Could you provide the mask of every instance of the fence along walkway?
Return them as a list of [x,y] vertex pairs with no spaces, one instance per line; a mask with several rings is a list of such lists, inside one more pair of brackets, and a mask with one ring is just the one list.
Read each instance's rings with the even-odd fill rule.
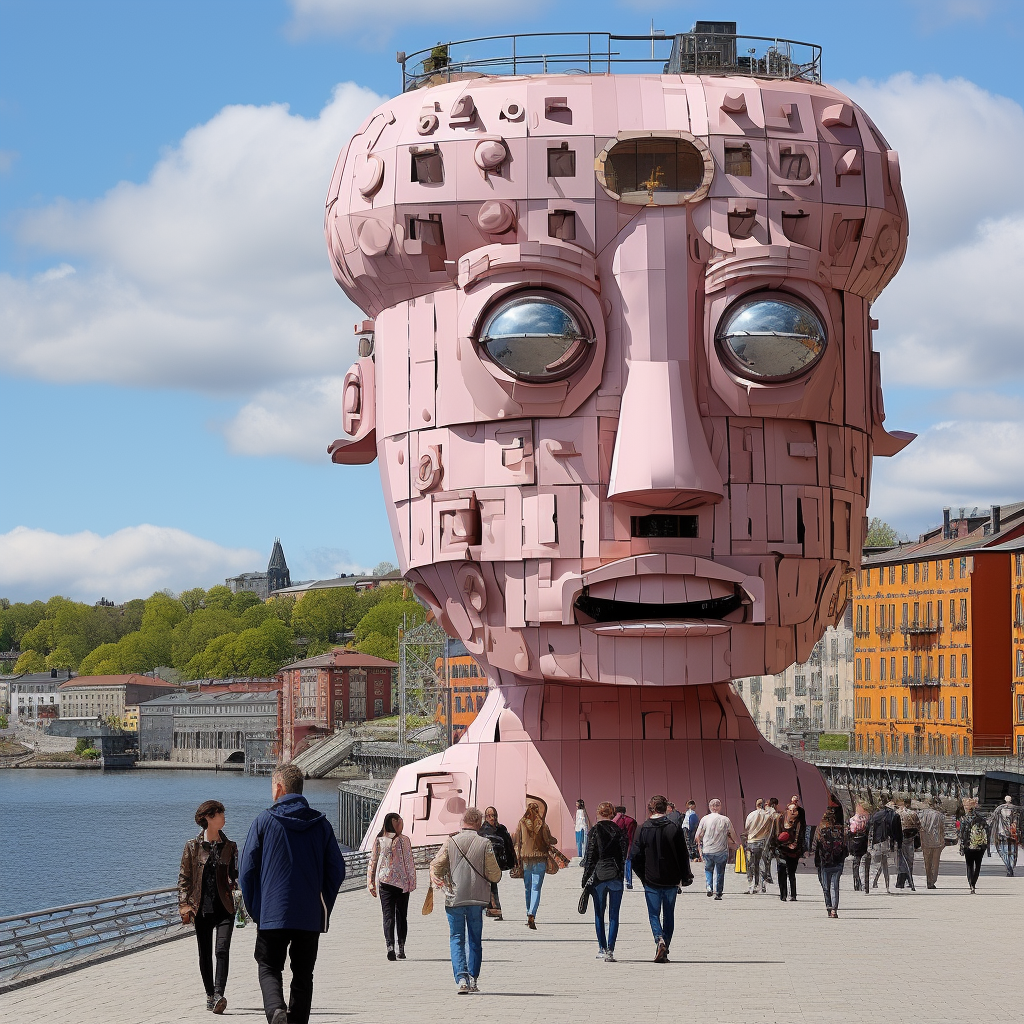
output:
[[[180,923],[177,888],[164,888],[0,918],[0,993],[75,969],[193,934],[193,929]],[[349,853],[345,855],[346,877],[341,892],[361,888],[364,884],[370,855],[364,853]],[[417,867],[427,867],[438,846],[417,848],[414,852]]]

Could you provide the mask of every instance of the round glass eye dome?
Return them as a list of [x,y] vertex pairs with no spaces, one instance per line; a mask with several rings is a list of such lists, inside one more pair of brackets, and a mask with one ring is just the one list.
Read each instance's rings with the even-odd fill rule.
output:
[[543,382],[563,379],[576,370],[586,357],[593,336],[583,314],[571,303],[559,296],[544,291],[517,295],[501,303],[485,319],[478,340],[494,362],[513,377],[527,382]]
[[723,360],[739,375],[754,381],[782,381],[798,376],[810,369],[822,357],[827,341],[826,329],[817,313],[796,298],[777,294],[762,294],[740,300],[724,314],[716,334],[716,343]]

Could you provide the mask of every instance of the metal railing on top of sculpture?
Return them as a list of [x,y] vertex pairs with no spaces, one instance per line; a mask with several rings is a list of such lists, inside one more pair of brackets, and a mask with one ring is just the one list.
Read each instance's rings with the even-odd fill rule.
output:
[[[0,918],[0,993],[40,981],[51,976],[193,934],[193,929],[180,923],[177,888],[163,888]],[[368,853],[350,852],[345,854],[346,879],[340,891],[347,892],[364,886],[369,860]],[[416,867],[426,868],[440,846],[414,848]]]
[[779,38],[707,32],[643,35],[619,35],[602,32],[572,32],[564,33],[519,33],[437,43],[432,47],[408,54],[399,51],[397,58],[403,69],[403,91],[479,75],[581,74],[626,73],[654,74],[673,73],[740,75],[784,80],[799,79],[820,83],[822,48],[817,44]]

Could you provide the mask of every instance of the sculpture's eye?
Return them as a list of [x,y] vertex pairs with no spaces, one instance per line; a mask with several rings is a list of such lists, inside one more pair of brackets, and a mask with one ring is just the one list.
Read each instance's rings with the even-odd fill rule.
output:
[[780,381],[805,373],[822,357],[827,341],[826,331],[819,316],[808,306],[793,297],[763,294],[742,299],[725,313],[716,333],[716,343],[721,356],[734,372],[753,381]]
[[544,382],[562,379],[574,372],[585,359],[593,341],[593,333],[582,312],[566,299],[549,292],[530,292],[504,301],[486,317],[478,339],[491,359],[505,371],[517,379],[533,382]]

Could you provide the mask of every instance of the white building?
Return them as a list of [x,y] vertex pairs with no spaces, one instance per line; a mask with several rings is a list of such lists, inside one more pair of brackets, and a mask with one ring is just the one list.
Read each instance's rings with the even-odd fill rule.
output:
[[777,747],[794,749],[809,740],[816,744],[821,733],[840,733],[852,735],[854,726],[854,641],[852,625],[852,604],[851,602],[837,628],[829,627],[806,663],[793,665],[778,675],[749,677],[737,680],[734,684],[763,735]]
[[11,726],[28,722],[36,722],[40,719],[54,719],[59,717],[60,707],[58,687],[69,680],[72,674],[67,670],[53,669],[43,673],[23,673],[9,677],[10,722]]

